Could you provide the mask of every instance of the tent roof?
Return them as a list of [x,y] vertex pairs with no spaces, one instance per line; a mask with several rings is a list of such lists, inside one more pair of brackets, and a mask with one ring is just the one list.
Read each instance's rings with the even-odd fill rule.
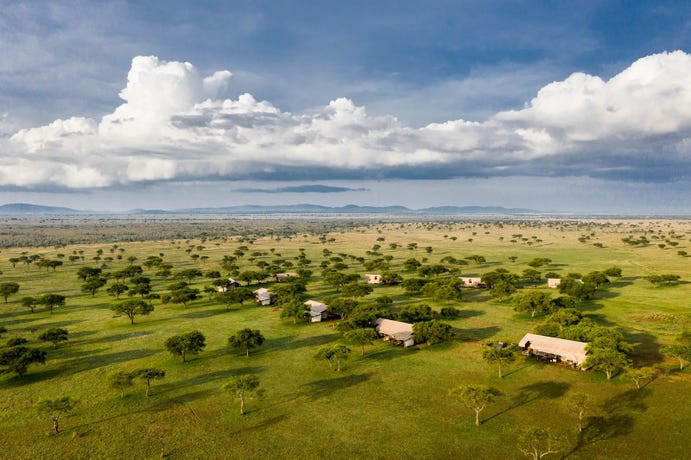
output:
[[380,333],[394,338],[401,341],[405,341],[413,337],[413,324],[382,318],[378,318],[376,322],[375,330]]
[[304,302],[305,305],[310,307],[310,312],[312,316],[315,316],[320,314],[327,310],[327,305],[324,304],[320,302],[312,300],[307,300],[309,301]]
[[530,348],[536,351],[555,355],[580,365],[586,360],[586,351],[587,343],[546,336],[538,335],[529,333],[524,336],[519,343],[520,347],[525,348],[528,343]]

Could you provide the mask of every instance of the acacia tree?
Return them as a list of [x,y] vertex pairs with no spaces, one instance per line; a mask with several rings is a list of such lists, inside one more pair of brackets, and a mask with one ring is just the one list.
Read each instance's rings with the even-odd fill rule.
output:
[[519,436],[519,442],[518,449],[525,455],[532,458],[534,460],[538,460],[550,454],[558,453],[561,449],[564,439],[550,430],[541,428],[527,428],[522,430]]
[[328,345],[320,347],[314,357],[319,360],[326,360],[329,364],[331,369],[337,372],[341,372],[341,362],[347,359],[351,352],[350,348],[340,344]]
[[129,318],[132,324],[134,324],[134,320],[137,315],[147,315],[154,310],[154,306],[147,302],[141,299],[130,299],[117,304],[111,305],[110,309],[116,313],[123,314]]
[[39,339],[43,341],[51,342],[56,349],[59,343],[60,342],[68,340],[68,331],[63,328],[50,328],[39,335]]
[[462,404],[471,409],[475,412],[475,425],[480,426],[480,413],[502,393],[498,390],[485,385],[475,384],[463,384],[449,390],[449,395],[453,397]]
[[446,323],[436,320],[418,322],[413,324],[413,329],[414,337],[417,342],[425,342],[428,346],[450,340],[454,337],[454,334],[452,326]]
[[220,292],[216,292],[215,297],[217,301],[226,305],[226,311],[230,310],[230,305],[238,302],[241,306],[246,300],[248,300],[255,298],[255,294],[253,293],[251,289],[244,287],[237,287],[232,289]]
[[114,296],[118,301],[120,296],[120,295],[124,293],[129,290],[129,287],[124,283],[118,282],[113,284],[109,287],[106,290],[107,293]]
[[102,287],[106,285],[107,281],[104,277],[93,277],[88,279],[82,284],[81,288],[82,292],[91,293],[92,297],[95,296],[96,291]]
[[583,430],[583,422],[587,411],[591,410],[592,404],[592,398],[587,394],[579,392],[569,395],[564,401],[565,408],[577,418],[577,429],[580,434]]
[[19,345],[0,352],[0,366],[6,367],[0,371],[0,373],[10,372],[14,372],[20,377],[26,374],[28,366],[35,363],[45,364],[46,352],[42,350],[34,349],[21,345]]
[[20,287],[18,283],[13,282],[4,283],[0,284],[0,296],[4,297],[5,303],[8,303],[8,297],[18,292]]
[[552,307],[550,294],[540,291],[533,290],[517,295],[514,299],[514,310],[520,312],[528,312],[531,314],[531,318],[534,318],[537,313],[546,313],[551,311]]
[[630,364],[626,354],[613,348],[589,348],[589,354],[585,362],[585,366],[604,371],[608,381],[616,373],[625,368]]
[[188,333],[169,337],[164,343],[165,348],[171,353],[181,357],[183,362],[186,362],[186,356],[189,354],[198,354],[205,346],[205,337],[200,331],[193,331]]
[[122,371],[118,371],[117,373],[111,375],[109,379],[110,381],[110,386],[115,389],[121,391],[121,398],[125,398],[125,390],[133,386],[133,381],[136,375],[134,373],[130,373]]
[[292,319],[294,325],[299,320],[304,320],[307,314],[305,305],[301,299],[295,298],[290,299],[281,301],[281,311],[280,318],[288,318]]
[[30,309],[31,313],[34,313],[36,305],[37,305],[37,299],[34,297],[28,296],[22,298],[21,301],[22,306],[23,306]]
[[366,345],[371,345],[374,341],[378,339],[378,334],[374,329],[368,328],[361,328],[345,332],[344,336],[347,340],[355,343],[361,347],[361,355],[365,356],[364,355]]
[[55,433],[59,433],[59,421],[60,417],[74,409],[78,401],[68,396],[63,396],[53,399],[43,399],[38,401],[35,406],[39,412],[49,414],[52,420]]
[[495,283],[489,291],[490,295],[495,298],[502,300],[509,297],[515,293],[516,289],[514,285],[506,281],[500,280]]
[[490,363],[496,363],[498,367],[498,375],[500,379],[503,378],[502,371],[504,365],[507,365],[515,361],[518,348],[512,344],[501,347],[491,343],[483,352],[483,359]]
[[245,414],[244,410],[245,400],[253,395],[260,396],[264,392],[260,388],[260,381],[257,376],[249,374],[244,374],[235,377],[223,386],[224,389],[235,394],[240,401],[240,414],[243,415]]
[[146,385],[146,397],[149,398],[150,394],[151,380],[158,380],[164,378],[167,373],[163,370],[155,368],[144,368],[146,369],[141,369],[134,372],[131,375],[140,379],[144,381]]
[[228,343],[232,348],[244,350],[248,358],[250,349],[258,347],[264,343],[265,339],[259,330],[253,330],[249,328],[246,328],[239,331],[228,339]]
[[44,305],[49,311],[52,315],[54,307],[61,307],[65,305],[65,296],[58,294],[45,294],[39,298],[36,302],[37,304]]
[[684,364],[687,361],[691,361],[691,330],[681,331],[675,339],[673,343],[660,349],[660,351],[665,355],[677,359],[679,363],[680,370],[683,370]]
[[654,379],[656,374],[655,369],[650,367],[644,367],[636,368],[630,367],[626,369],[626,376],[631,380],[632,380],[637,390],[641,390],[641,383],[643,380]]

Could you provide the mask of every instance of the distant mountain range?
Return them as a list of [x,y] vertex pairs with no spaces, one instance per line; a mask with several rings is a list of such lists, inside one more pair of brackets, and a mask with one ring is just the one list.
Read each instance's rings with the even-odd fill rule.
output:
[[433,214],[444,215],[467,214],[510,215],[529,215],[542,213],[533,209],[476,206],[454,206],[432,207],[420,209],[412,209],[402,206],[387,206],[381,207],[349,205],[337,207],[308,204],[284,205],[268,206],[250,205],[219,207],[178,209],[170,210],[146,209],[136,209],[122,212],[94,211],[79,210],[63,207],[56,207],[22,203],[0,204],[0,215],[145,215],[203,214],[207,215],[280,214],[405,214]]

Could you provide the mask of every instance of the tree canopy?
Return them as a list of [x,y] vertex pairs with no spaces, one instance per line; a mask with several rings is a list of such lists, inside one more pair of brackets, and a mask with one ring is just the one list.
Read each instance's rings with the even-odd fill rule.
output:
[[68,331],[63,328],[50,328],[39,335],[39,340],[50,342],[52,343],[54,348],[56,348],[60,342],[68,340]]
[[192,354],[197,354],[205,348],[205,337],[200,331],[193,331],[188,333],[169,337],[164,343],[165,348],[172,354],[180,356],[183,362],[186,362],[187,355]]
[[41,399],[34,405],[39,412],[49,414],[52,420],[55,433],[59,433],[59,421],[60,417],[74,409],[78,402],[77,400],[69,396],[63,396],[53,399]]
[[243,350],[248,357],[249,355],[250,349],[256,348],[260,346],[264,343],[265,339],[259,330],[253,330],[249,328],[244,328],[228,339],[229,345],[233,348]]
[[499,390],[485,385],[477,384],[463,384],[449,390],[449,395],[453,397],[462,404],[471,409],[475,412],[475,425],[479,426],[481,422],[480,419],[480,413],[502,393]]
[[240,401],[240,414],[243,415],[245,414],[244,408],[246,399],[252,395],[261,396],[262,392],[260,386],[260,380],[256,375],[248,374],[244,374],[235,377],[223,386],[224,389],[235,394]]
[[119,303],[111,305],[110,309],[116,313],[123,314],[129,318],[133,325],[136,315],[147,315],[154,311],[154,306],[148,302],[141,299],[130,299]]

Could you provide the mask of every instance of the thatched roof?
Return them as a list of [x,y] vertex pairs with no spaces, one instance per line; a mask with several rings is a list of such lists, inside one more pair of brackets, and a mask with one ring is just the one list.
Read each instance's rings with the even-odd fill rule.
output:
[[524,336],[519,343],[520,348],[524,348],[528,347],[534,351],[559,356],[564,360],[572,362],[580,366],[586,360],[586,351],[587,343],[546,336],[538,335],[529,333]]
[[406,341],[413,337],[413,324],[382,318],[376,319],[375,330],[379,333],[388,336],[400,341]]

